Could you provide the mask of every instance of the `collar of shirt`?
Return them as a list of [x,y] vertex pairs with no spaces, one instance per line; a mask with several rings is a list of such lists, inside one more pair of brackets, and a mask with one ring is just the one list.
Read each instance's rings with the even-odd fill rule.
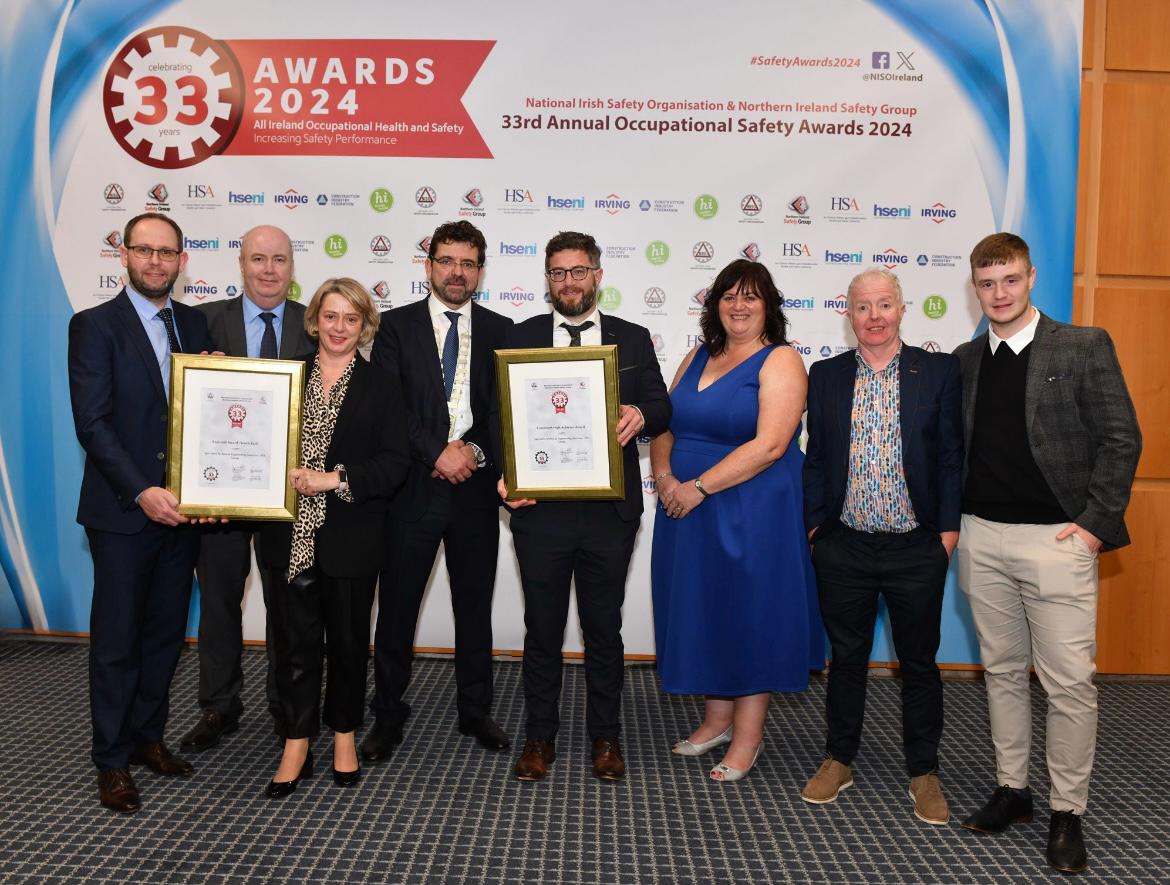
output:
[[900,360],[900,356],[903,344],[899,339],[898,350],[890,361],[880,372],[869,365],[866,361],[859,346],[855,352],[856,360],[859,367],[866,372],[872,374],[890,374],[897,370]]
[[[445,312],[453,311],[460,314],[462,320],[470,321],[472,303],[471,298],[458,308],[450,308],[432,294],[427,298],[428,309],[433,325],[442,320],[444,330],[450,323],[450,319],[445,316]],[[466,328],[467,323],[461,321],[461,326]]]
[[581,326],[586,322],[593,322],[592,327],[581,331],[582,346],[602,345],[601,327],[602,315],[601,310],[595,307],[591,313],[583,317],[566,317],[554,309],[552,313],[553,333],[553,347],[569,346],[571,337],[567,330],[560,325],[565,322],[571,326]]
[[156,305],[134,289],[131,284],[125,283],[125,289],[136,311],[144,324],[154,321],[162,308],[174,308],[169,293],[164,304],[160,307]]
[[581,317],[568,317],[564,316],[554,309],[552,314],[554,329],[559,328],[562,323],[567,323],[574,326],[583,324],[584,322],[593,321],[596,326],[600,328],[600,324],[602,313],[596,306],[589,315]]
[[1008,338],[1002,339],[989,327],[988,332],[990,349],[994,356],[1000,343],[1005,343],[1018,356],[1034,339],[1040,316],[1039,310],[1032,306],[1033,315],[1027,326]]
[[243,315],[245,323],[250,323],[259,319],[261,313],[268,312],[274,315],[276,324],[282,323],[284,311],[285,313],[286,300],[282,299],[280,303],[274,307],[270,308],[263,308],[253,302],[246,294],[241,295],[242,303]]

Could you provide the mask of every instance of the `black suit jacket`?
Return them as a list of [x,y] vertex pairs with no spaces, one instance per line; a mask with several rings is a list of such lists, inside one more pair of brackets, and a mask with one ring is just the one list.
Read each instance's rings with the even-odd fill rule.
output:
[[[245,295],[233,298],[204,303],[196,307],[206,318],[214,349],[234,357],[247,357],[247,341],[242,303]],[[282,359],[297,359],[314,350],[316,345],[306,334],[304,328],[305,307],[293,301],[286,301],[280,339],[278,343],[278,356]]]
[[[142,530],[149,519],[134,501],[148,486],[166,487],[168,414],[168,403],[154,350],[130,299],[123,289],[113,300],[73,315],[69,327],[69,374],[71,399],[76,432],[86,455],[77,519],[82,526],[119,534],[134,534]],[[179,339],[184,351],[195,353],[212,349],[204,316],[192,307],[172,302]]]
[[[371,363],[399,379],[406,406],[411,465],[405,484],[390,504],[392,518],[412,522],[424,516],[437,484],[448,484],[448,480],[430,477],[436,460],[448,443],[450,424],[441,366],[428,305],[428,298],[383,313],[371,353]],[[472,338],[470,376],[473,425],[463,436],[464,442],[473,442],[483,450],[489,462],[462,484],[475,500],[494,508],[500,504],[494,483],[499,474],[498,444],[491,428],[495,397],[494,350],[504,347],[513,321],[473,302],[471,309]]]
[[[330,470],[337,464],[345,464],[354,502],[345,502],[333,492],[326,493],[326,518],[316,535],[316,564],[331,577],[361,577],[376,574],[381,566],[384,521],[389,498],[405,478],[409,461],[405,411],[398,379],[369,364],[359,354],[337,419],[326,458],[326,468]],[[265,523],[260,530],[262,562],[266,568],[286,569],[289,562],[292,531],[292,523]],[[313,356],[309,358],[307,372],[311,372]]]
[[[618,348],[618,367],[620,403],[639,407],[646,424],[639,435],[656,436],[668,428],[672,411],[669,397],[648,329],[613,316],[599,315],[603,345],[616,344]],[[625,446],[623,452],[625,499],[613,502],[618,517],[627,521],[639,518],[644,508],[636,438]],[[553,318],[551,314],[532,318],[514,327],[507,346],[514,348],[552,347],[553,342]],[[521,508],[513,512],[513,519],[524,519],[550,505],[546,503],[533,508]]]
[[[949,354],[931,353],[904,343],[900,358],[900,417],[904,472],[916,521],[936,532],[959,531],[962,455],[961,386],[958,360]],[[843,509],[848,475],[853,396],[857,369],[855,349],[813,364],[810,371],[807,420],[808,438],[803,473],[805,524],[808,530],[836,523]]]

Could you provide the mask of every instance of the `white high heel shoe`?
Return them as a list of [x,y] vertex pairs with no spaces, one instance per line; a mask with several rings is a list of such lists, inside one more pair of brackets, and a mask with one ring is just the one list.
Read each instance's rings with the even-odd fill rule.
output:
[[738,769],[721,763],[717,765],[711,770],[710,775],[712,779],[722,783],[736,782],[744,778],[754,767],[761,751],[763,742],[762,741],[757,746],[755,753],[749,766],[745,769]]
[[705,742],[695,743],[687,739],[680,741],[673,745],[672,752],[679,755],[692,757],[703,755],[718,746],[729,743],[732,739],[732,726],[728,726],[724,732]]

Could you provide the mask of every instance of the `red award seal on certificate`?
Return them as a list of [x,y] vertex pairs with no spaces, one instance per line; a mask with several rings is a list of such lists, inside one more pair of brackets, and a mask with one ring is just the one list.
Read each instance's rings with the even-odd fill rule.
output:
[[556,414],[565,414],[569,399],[566,391],[557,389],[551,396],[551,402],[554,407]]
[[233,429],[242,428],[247,414],[247,410],[244,406],[237,403],[230,406],[227,410],[227,414],[230,422]]

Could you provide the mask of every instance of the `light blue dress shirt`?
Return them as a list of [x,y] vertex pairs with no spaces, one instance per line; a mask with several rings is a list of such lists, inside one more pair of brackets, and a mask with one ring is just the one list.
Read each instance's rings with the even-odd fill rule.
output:
[[[165,325],[158,314],[161,309],[134,289],[128,282],[125,287],[128,296],[138,315],[151,344],[159,366],[165,393],[169,400],[170,386],[170,349]],[[181,348],[182,342],[176,319],[175,324],[175,334]],[[173,317],[173,305],[169,294],[163,307],[172,308]]]
[[278,354],[280,343],[282,339],[282,326],[286,303],[283,299],[275,308],[267,309],[258,306],[245,294],[241,295],[247,346],[247,357],[252,358],[258,358],[260,354],[261,341],[265,330],[265,323],[260,314],[264,312],[268,312],[274,315],[273,325],[276,337]]

